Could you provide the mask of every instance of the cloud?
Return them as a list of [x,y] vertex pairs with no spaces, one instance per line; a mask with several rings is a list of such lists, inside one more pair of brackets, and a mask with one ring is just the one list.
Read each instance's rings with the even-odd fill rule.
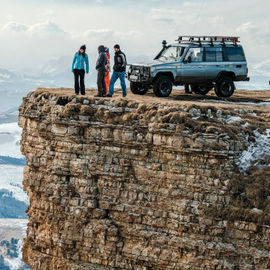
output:
[[114,35],[114,31],[110,29],[88,29],[90,30],[86,30],[82,35],[83,38],[88,39],[106,39],[110,38]]
[[14,34],[15,33],[22,33],[29,36],[44,37],[46,38],[50,36],[62,35],[66,35],[67,33],[60,28],[57,24],[49,21],[44,22],[31,25],[27,25],[16,22],[10,22],[3,26],[1,30],[2,34],[6,35],[10,33]]
[[28,27],[27,25],[15,22],[10,22],[8,23],[2,27],[1,31],[4,32],[23,32],[27,31]]
[[[37,0],[11,0],[16,3],[11,7],[10,0],[1,0],[0,21],[0,53],[1,63],[5,64],[14,63],[4,52],[11,51],[16,54],[18,60],[14,65],[18,63],[23,59],[32,59],[21,63],[21,65],[29,64],[33,61],[42,61],[45,57],[72,54],[83,44],[87,44],[87,51],[97,54],[96,47],[102,43],[111,47],[116,43],[120,43],[128,56],[148,55],[154,56],[160,49],[162,40],[166,39],[171,44],[180,35],[239,35],[244,46],[246,55],[251,64],[251,59],[254,64],[270,58],[269,44],[270,40],[270,32],[269,28],[270,20],[268,13],[270,2],[266,0],[262,0],[260,5],[253,1],[246,2],[243,9],[243,0],[227,0],[227,2],[220,0],[149,0],[145,1],[125,0],[112,1],[108,0],[49,0],[45,1]],[[11,22],[6,23],[6,14],[12,14]]]
[[55,23],[50,21],[45,21],[47,22],[39,23],[35,24],[31,26],[27,29],[27,34],[32,35],[34,35],[40,37],[46,37],[60,35],[66,35],[67,33],[63,30]]
[[56,12],[53,10],[50,9],[46,10],[42,12],[38,15],[38,17],[45,18],[55,18],[56,16]]
[[246,22],[242,24],[237,27],[236,30],[239,34],[247,34],[256,32],[259,28],[253,23],[251,22]]

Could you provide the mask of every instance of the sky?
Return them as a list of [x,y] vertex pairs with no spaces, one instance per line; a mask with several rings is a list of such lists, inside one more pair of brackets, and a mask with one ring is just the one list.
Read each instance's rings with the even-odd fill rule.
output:
[[270,0],[249,1],[241,0],[139,0],[14,0],[0,0],[0,67],[12,70],[23,70],[34,69],[51,59],[70,55],[71,61],[74,54],[82,44],[86,44],[88,53],[90,57],[90,65],[95,60],[98,45],[103,44],[112,48],[114,44],[119,43],[123,51],[130,57],[142,56],[153,57],[160,51],[162,39],[172,44],[179,35],[225,35],[240,36],[248,60],[251,65],[262,65],[270,62]]

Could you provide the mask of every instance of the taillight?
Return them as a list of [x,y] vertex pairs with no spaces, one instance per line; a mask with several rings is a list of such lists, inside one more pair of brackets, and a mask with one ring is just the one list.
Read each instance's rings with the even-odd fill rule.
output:
[[248,74],[248,66],[246,69],[246,74]]

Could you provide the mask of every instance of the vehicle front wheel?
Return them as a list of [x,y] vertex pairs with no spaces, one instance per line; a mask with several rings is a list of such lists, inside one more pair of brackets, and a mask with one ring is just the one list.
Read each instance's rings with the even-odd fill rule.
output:
[[167,76],[161,76],[154,82],[153,89],[155,95],[159,97],[168,97],[171,93],[173,85],[172,80]]
[[145,95],[147,93],[148,89],[147,87],[139,83],[131,82],[130,83],[130,89],[133,94],[140,95]]
[[192,92],[195,92],[193,93],[201,95],[205,95],[213,88],[213,84],[210,84],[206,85],[191,85],[191,88]]
[[229,97],[233,95],[235,88],[234,82],[233,81],[230,77],[224,76],[216,82],[215,88],[215,92],[218,97]]

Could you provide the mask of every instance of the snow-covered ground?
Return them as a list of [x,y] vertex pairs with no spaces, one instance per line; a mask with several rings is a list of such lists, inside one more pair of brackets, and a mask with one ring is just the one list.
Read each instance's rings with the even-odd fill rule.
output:
[[0,165],[0,190],[8,190],[6,191],[12,192],[12,197],[13,197],[17,200],[28,203],[28,198],[26,192],[24,192],[22,186],[23,172],[23,168],[22,166],[4,165]]
[[[24,192],[22,187],[23,171],[23,156],[20,151],[21,128],[19,128],[17,122],[11,123],[4,123],[0,124],[0,190],[1,194],[0,198],[1,202],[0,209],[1,211],[0,216],[5,217],[21,217],[25,216],[23,204],[17,202],[14,200],[28,204],[28,198],[26,192]],[[14,207],[21,207],[16,210]],[[11,210],[15,212],[10,213]]]
[[270,166],[270,164],[261,164],[261,161],[265,159],[266,157],[270,158],[270,129],[266,129],[264,133],[260,133],[256,130],[254,133],[256,140],[255,142],[250,144],[247,150],[243,151],[242,155],[241,155],[237,164],[242,172],[244,172],[248,170],[251,165],[256,166],[259,168],[263,168],[267,166]]
[[17,246],[18,257],[12,258],[7,258],[9,257],[4,258],[4,262],[6,266],[10,268],[10,270],[19,270],[23,268],[25,264],[22,259],[22,252],[21,252],[23,244],[23,240],[19,240]]
[[263,75],[251,75],[250,77],[250,81],[236,82],[235,81],[236,89],[249,90],[270,90],[270,84],[269,86],[270,77]]
[[20,232],[23,237],[26,235],[26,231],[28,220],[26,219],[16,219],[0,218],[0,227],[1,231],[3,229],[7,230],[11,228],[12,230],[16,230]]
[[[5,254],[4,250],[2,250],[4,257],[4,266],[9,268],[11,270],[27,269],[23,261],[22,260],[22,253],[21,251],[23,243],[23,239],[26,235],[26,231],[28,220],[26,219],[0,219],[0,235],[1,237],[1,234],[3,239],[0,239],[0,243],[1,241],[2,240],[6,240],[10,241],[11,238],[15,239],[19,242],[16,243],[15,241],[14,246],[18,255],[16,256],[11,256],[5,255]],[[1,247],[4,248],[4,246]]]
[[[5,217],[26,217],[25,212],[28,202],[28,198],[26,192],[24,192],[22,187],[23,171],[23,166],[18,166],[18,159],[24,158],[20,151],[21,128],[18,127],[17,120],[17,110],[14,109],[9,112],[0,115],[0,212],[0,216]],[[4,238],[2,237],[12,237],[19,241],[14,246],[17,252],[18,256],[14,257],[3,254],[3,268],[12,270],[27,269],[27,268],[22,260],[22,255],[21,250],[23,243],[23,239],[26,233],[26,229],[28,220],[24,219],[0,218],[0,243]],[[4,160],[8,164],[1,164]]]
[[21,129],[16,122],[14,123],[8,123],[0,124],[0,156],[7,156],[17,158],[23,158],[23,156],[20,151],[20,144],[21,134],[22,130]]

